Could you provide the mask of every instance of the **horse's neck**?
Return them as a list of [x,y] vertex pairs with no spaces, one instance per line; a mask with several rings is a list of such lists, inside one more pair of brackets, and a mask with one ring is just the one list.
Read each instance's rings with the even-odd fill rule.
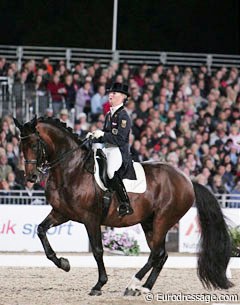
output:
[[55,181],[58,186],[60,184],[71,176],[78,172],[78,173],[82,175],[85,164],[87,151],[81,147],[79,147],[80,144],[76,142],[74,138],[66,131],[62,130],[55,126],[50,125],[45,123],[40,123],[37,127],[37,129],[41,138],[45,144],[46,154],[46,160],[52,164],[50,175],[51,179]]
[[[51,162],[73,150],[79,145],[68,135],[62,131],[57,129],[58,128],[49,128],[48,130],[44,128],[44,129],[40,130],[40,136],[44,142],[47,150],[47,154],[48,160],[49,161]],[[81,155],[81,151],[79,150],[80,155]]]

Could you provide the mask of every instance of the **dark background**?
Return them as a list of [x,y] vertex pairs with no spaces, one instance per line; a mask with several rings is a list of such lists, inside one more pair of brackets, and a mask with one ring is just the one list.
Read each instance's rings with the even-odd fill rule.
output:
[[[128,0],[118,0],[118,32],[117,49],[138,50],[148,50],[215,53],[240,54],[239,35],[239,7],[238,0]],[[76,1],[66,0],[53,1],[49,0],[35,1],[0,0],[0,23],[1,29],[0,44],[55,46],[112,49],[112,34],[113,0],[80,0]]]

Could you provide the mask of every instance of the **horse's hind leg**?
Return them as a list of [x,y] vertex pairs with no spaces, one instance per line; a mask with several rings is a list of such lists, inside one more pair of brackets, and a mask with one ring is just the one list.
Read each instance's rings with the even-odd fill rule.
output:
[[[149,272],[153,265],[153,253],[151,252],[148,259],[147,263],[133,276],[124,293],[124,295],[130,295],[132,296],[141,294],[142,287],[140,282],[146,274],[148,272]],[[152,249],[152,221],[147,221],[149,222],[143,223],[141,224],[144,231],[149,248]]]
[[149,292],[152,288],[156,281],[166,261],[168,257],[165,247],[165,237],[164,240],[161,245],[160,250],[153,250],[152,253],[152,266],[153,268],[143,287],[141,291],[144,292]]
[[50,213],[38,227],[37,232],[42,244],[46,255],[48,259],[52,261],[56,266],[64,270],[65,271],[69,271],[70,269],[70,265],[68,260],[64,258],[57,258],[56,254],[53,250],[48,240],[46,233],[49,228],[59,225],[69,220],[60,214],[53,210]]
[[142,291],[144,293],[149,292],[152,288],[156,281],[168,257],[165,246],[165,240],[166,234],[169,229],[171,226],[167,221],[167,217],[161,217],[161,215],[158,219],[156,218],[153,225],[154,229],[153,231],[151,255],[152,255],[152,270],[146,281],[143,286]]
[[[165,247],[165,237],[167,232],[169,228],[169,224],[164,221],[166,220],[162,218],[154,219],[154,224],[150,226],[150,222],[146,227],[146,224],[142,224],[147,240],[149,246],[151,251],[148,261],[143,267],[133,278],[126,289],[125,295],[138,295],[142,293],[146,293],[150,291],[155,283],[166,261],[168,256]],[[149,270],[153,269],[152,270],[146,281],[142,287],[140,281],[146,274]]]
[[126,296],[136,296],[141,294],[142,288],[141,281],[142,279],[145,275],[152,267],[153,260],[153,256],[151,252],[150,254],[147,263],[134,275],[126,288],[124,294]]

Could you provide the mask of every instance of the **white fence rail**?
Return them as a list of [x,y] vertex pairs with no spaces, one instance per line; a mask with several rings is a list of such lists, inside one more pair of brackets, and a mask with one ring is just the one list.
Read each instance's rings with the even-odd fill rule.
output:
[[31,190],[11,190],[10,191],[0,190],[0,204],[5,204],[14,205],[12,204],[21,205],[46,205],[47,203],[45,195],[45,192],[41,190],[35,190],[29,191]]
[[[43,205],[47,204],[45,196],[45,192],[40,190],[34,190],[32,191],[32,195],[26,190],[14,190],[8,191],[0,190],[0,204],[22,204],[26,205],[28,204]],[[226,208],[226,207],[231,208],[240,208],[240,194],[215,194],[216,197],[221,207]]]
[[34,59],[40,62],[44,56],[48,56],[52,62],[58,62],[60,59],[65,61],[69,69],[75,64],[80,61],[84,61],[86,64],[90,64],[96,59],[100,60],[102,65],[108,65],[110,61],[114,60],[121,63],[127,61],[132,67],[146,62],[150,67],[161,63],[167,66],[177,65],[186,66],[198,67],[203,64],[207,66],[210,73],[210,71],[223,66],[230,67],[240,67],[240,55],[211,54],[203,53],[186,53],[176,52],[154,51],[142,51],[120,50],[113,51],[105,49],[92,49],[76,48],[54,47],[30,46],[18,46],[0,45],[0,56],[6,57],[9,61],[17,61],[19,70],[23,62],[29,59]]

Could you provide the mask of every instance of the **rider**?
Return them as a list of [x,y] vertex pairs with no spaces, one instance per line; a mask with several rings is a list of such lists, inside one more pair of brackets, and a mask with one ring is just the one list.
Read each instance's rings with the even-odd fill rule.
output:
[[124,105],[128,98],[128,86],[120,83],[114,83],[108,92],[109,92],[109,102],[111,106],[109,111],[106,116],[103,130],[96,130],[93,134],[94,142],[103,143],[105,147],[104,150],[107,160],[107,173],[110,180],[110,186],[116,193],[119,203],[118,211],[120,216],[129,215],[133,213],[133,211],[126,190],[122,181],[123,174],[132,169],[132,160],[129,151],[129,137],[131,126],[131,121],[124,107]]

